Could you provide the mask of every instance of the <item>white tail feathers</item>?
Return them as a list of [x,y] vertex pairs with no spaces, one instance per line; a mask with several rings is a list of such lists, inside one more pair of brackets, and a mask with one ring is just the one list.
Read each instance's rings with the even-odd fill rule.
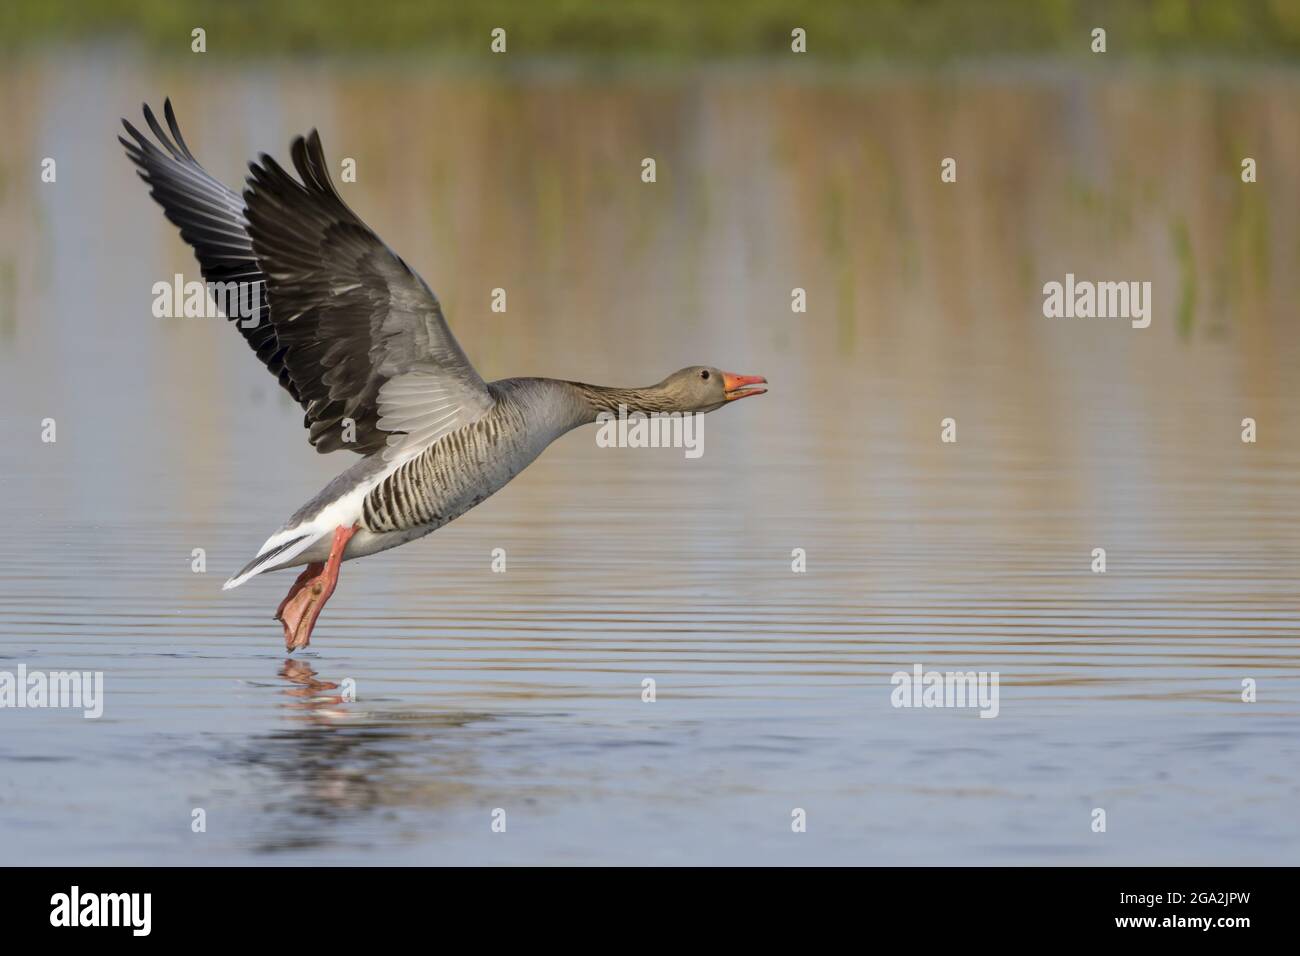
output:
[[321,537],[321,533],[317,532],[291,538],[287,541],[274,544],[276,536],[269,540],[255,558],[239,572],[224,583],[221,589],[226,590],[233,589],[264,570],[283,565],[291,561]]

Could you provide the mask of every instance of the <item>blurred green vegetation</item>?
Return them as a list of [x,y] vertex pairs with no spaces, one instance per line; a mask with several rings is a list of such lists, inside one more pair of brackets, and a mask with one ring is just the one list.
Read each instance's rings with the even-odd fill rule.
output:
[[789,53],[791,29],[805,28],[810,58],[818,61],[889,60],[941,61],[961,58],[1087,56],[1092,27],[1105,27],[1109,56],[1294,59],[1300,51],[1300,0],[385,0],[0,0],[0,48],[11,51],[50,43],[129,40],[163,53],[189,54],[191,29],[201,25],[207,32],[207,52],[238,56],[288,55],[332,52],[429,53],[467,58],[488,56],[489,31],[498,26],[507,29],[509,54],[520,57],[696,60],[752,58]]

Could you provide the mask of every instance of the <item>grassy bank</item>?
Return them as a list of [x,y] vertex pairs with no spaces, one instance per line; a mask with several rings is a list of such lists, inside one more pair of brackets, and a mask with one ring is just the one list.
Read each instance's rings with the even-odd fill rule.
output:
[[1300,56],[1300,0],[855,0],[406,0],[284,0],[277,2],[222,0],[6,0],[0,7],[0,47],[11,50],[96,40],[136,42],[161,54],[189,55],[191,29],[204,27],[209,51],[234,56],[331,52],[422,53],[468,57],[489,56],[489,34],[497,26],[506,29],[509,54],[523,56],[601,58],[636,57],[691,61],[788,55],[793,27],[806,29],[809,55],[828,60],[912,60],[938,62],[975,57],[1018,56],[1088,56],[1091,29],[1105,27],[1109,55],[1128,58],[1218,57],[1290,60]]

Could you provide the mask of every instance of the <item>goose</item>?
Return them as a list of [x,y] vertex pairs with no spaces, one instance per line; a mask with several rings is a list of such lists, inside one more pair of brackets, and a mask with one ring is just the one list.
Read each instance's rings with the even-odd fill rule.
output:
[[766,390],[763,376],[732,374],[707,365],[686,367],[645,388],[616,388],[532,376],[485,382],[462,352],[430,287],[347,206],[331,180],[318,131],[293,139],[291,153],[296,179],[266,153],[250,164],[242,196],[223,185],[199,164],[185,143],[169,98],[163,109],[170,137],[146,102],[142,111],[153,140],[122,118],[126,135],[117,137],[156,201],[195,254],[206,283],[240,283],[253,314],[233,323],[270,373],[303,409],[309,442],[320,454],[345,449],[362,456],[287,520],[222,588],[232,590],[260,573],[305,566],[276,611],[288,652],[308,645],[318,616],[336,588],[341,562],[392,549],[435,531],[503,488],[559,436],[608,414],[707,413]]

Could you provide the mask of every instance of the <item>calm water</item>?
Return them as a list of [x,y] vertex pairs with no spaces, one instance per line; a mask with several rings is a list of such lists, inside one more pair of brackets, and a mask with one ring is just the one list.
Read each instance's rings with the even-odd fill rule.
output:
[[[68,710],[0,710],[0,863],[1295,863],[1300,852],[1300,679],[1295,582],[1300,569],[1300,329],[1296,328],[1300,111],[1295,75],[1025,72],[814,78],[749,72],[616,78],[549,73],[499,78],[397,67],[155,66],[93,51],[0,67],[6,135],[0,159],[0,669],[102,670],[107,704],[99,721]],[[697,361],[769,376],[771,393],[707,418],[704,454],[596,448],[594,429],[569,434],[503,492],[432,538],[347,566],[308,652],[286,662],[273,612],[293,576],[269,574],[227,594],[219,586],[285,517],[353,459],[311,451],[297,410],[221,320],[152,318],[152,282],[198,271],[114,142],[118,118],[170,93],[199,159],[228,184],[260,150],[285,158],[291,135],[319,125],[329,158],[358,161],[346,198],[439,292],[457,335],[486,378],[528,373],[635,386]],[[1041,286],[1065,276],[1153,281],[1153,324],[1043,318]],[[914,666],[1001,672],[1000,714],[891,708],[889,675]],[[938,183],[941,157],[958,158],[958,183]],[[1260,183],[1239,183],[1243,155],[1259,161]],[[658,183],[639,182],[642,157],[657,158]],[[808,289],[809,313],[790,313],[794,286]],[[508,289],[508,313],[489,311],[492,288]],[[957,444],[938,441],[943,418],[957,419]],[[57,159],[57,183],[38,181],[44,156]],[[1241,443],[1242,418],[1258,420],[1259,442]],[[791,833],[792,808],[807,810],[807,833]],[[1090,572],[1095,547],[1107,549],[1108,573]],[[1092,808],[1107,810],[1107,833],[1091,832]],[[508,572],[491,573],[492,549],[506,549]],[[207,811],[207,833],[191,833],[192,809]],[[41,443],[42,419],[56,419],[57,442]],[[208,573],[192,572],[192,549],[205,548]],[[1241,702],[1242,679],[1257,681],[1258,701]]]

